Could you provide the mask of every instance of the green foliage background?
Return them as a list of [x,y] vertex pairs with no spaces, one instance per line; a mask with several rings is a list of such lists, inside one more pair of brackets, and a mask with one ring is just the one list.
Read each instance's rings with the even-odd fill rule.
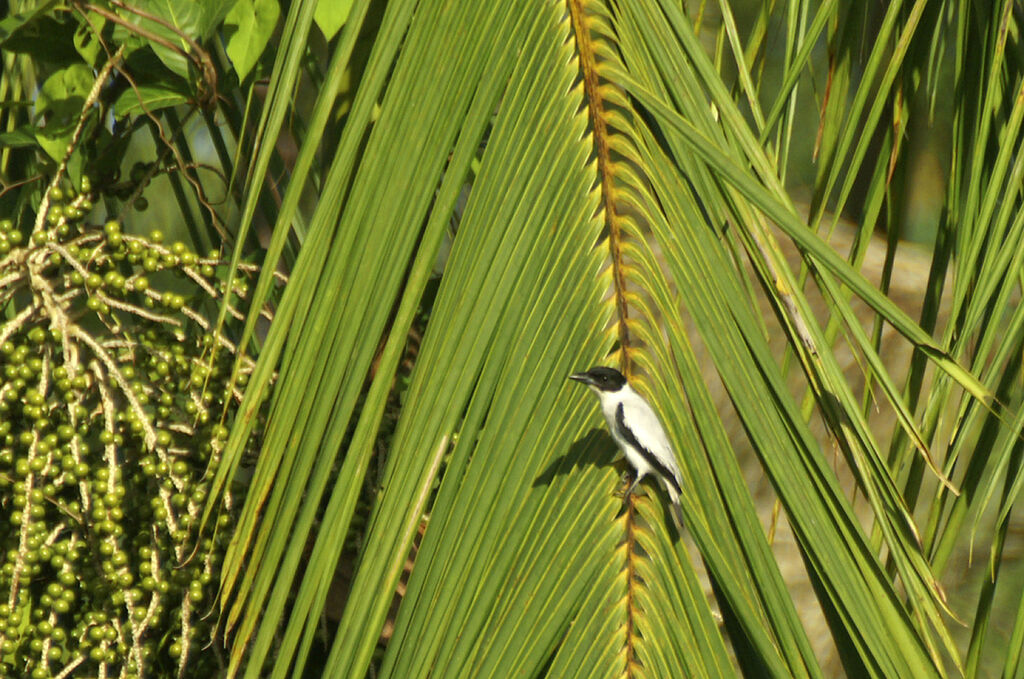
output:
[[[494,4],[432,0],[117,2],[16,2],[1,23],[0,209],[26,237],[39,228],[52,181],[91,182],[97,221],[116,215],[135,233],[158,227],[224,253],[223,289],[257,264],[246,316],[233,321],[226,304],[209,313],[240,353],[233,375],[246,374],[241,402],[225,399],[226,443],[201,476],[206,499],[192,537],[223,557],[210,623],[217,639],[190,639],[174,673],[205,660],[230,676],[582,676],[1024,676],[1024,600],[1020,595],[1020,415],[1022,175],[1022,13],[1014,3],[681,3],[671,0],[508,0]],[[624,503],[613,495],[619,475],[592,399],[565,381],[567,373],[599,363],[620,365],[661,411],[684,470],[686,537],[671,531],[654,485]],[[906,277],[900,235],[917,212],[916,170],[924,148],[943,160],[935,223],[925,226],[919,292],[901,306],[888,293]],[[796,596],[791,560],[797,559],[814,600]],[[779,523],[793,534],[789,556],[773,541]],[[835,228],[847,231],[849,250],[829,244]],[[877,427],[874,411],[887,412],[893,426]]]

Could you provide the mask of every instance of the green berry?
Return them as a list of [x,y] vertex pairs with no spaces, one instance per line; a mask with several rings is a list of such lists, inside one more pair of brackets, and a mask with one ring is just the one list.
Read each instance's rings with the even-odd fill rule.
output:
[[47,337],[47,333],[42,327],[36,326],[29,331],[27,335],[28,339],[35,344],[40,345],[46,341]]
[[106,273],[103,280],[106,285],[115,289],[123,289],[125,281],[124,276],[117,271],[111,270]]

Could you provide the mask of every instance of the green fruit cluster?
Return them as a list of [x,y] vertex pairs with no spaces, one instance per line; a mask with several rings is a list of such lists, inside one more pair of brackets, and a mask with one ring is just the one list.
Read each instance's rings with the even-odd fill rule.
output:
[[[236,356],[231,341],[214,331],[212,319],[225,295],[224,268],[215,256],[201,257],[179,242],[166,247],[159,231],[144,237],[124,233],[116,220],[98,226],[83,220],[93,209],[87,183],[76,190],[52,188],[41,205],[47,209],[27,234],[6,219],[0,221],[0,464],[0,676],[32,677],[85,676],[181,676],[187,664],[191,677],[214,670],[220,662],[207,647],[216,618],[210,614],[227,536],[217,528],[233,521],[227,506],[199,533],[211,477],[227,437],[232,410],[248,375],[244,369],[231,381]],[[239,305],[245,285],[230,291],[228,304]]]

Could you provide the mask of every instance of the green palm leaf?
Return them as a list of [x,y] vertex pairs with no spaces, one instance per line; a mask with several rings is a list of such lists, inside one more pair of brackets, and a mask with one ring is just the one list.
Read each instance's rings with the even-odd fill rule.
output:
[[[305,230],[301,249],[246,394],[243,413],[251,414],[273,388],[263,451],[253,471],[222,579],[221,624],[233,641],[230,672],[250,676],[300,676],[308,663],[334,570],[342,557],[355,569],[324,671],[327,676],[474,676],[723,676],[820,676],[824,675],[743,476],[734,432],[706,379],[714,371],[780,502],[848,675],[941,677],[960,665],[960,647],[946,625],[951,613],[898,473],[869,425],[866,410],[831,351],[841,330],[898,420],[915,461],[952,491],[953,467],[935,456],[933,419],[921,420],[850,303],[860,301],[945,375],[937,383],[966,391],[961,420],[990,416],[998,384],[947,342],[937,341],[858,271],[863,246],[846,262],[799,216],[783,184],[798,84],[812,57],[812,46],[842,11],[826,2],[808,23],[806,7],[791,7],[784,87],[765,105],[757,76],[764,17],[745,45],[733,13],[724,10],[720,37],[740,70],[734,92],[722,81],[722,64],[706,55],[690,20],[674,3],[556,2],[456,3],[398,1],[387,4],[370,58]],[[655,483],[624,503],[613,496],[618,476],[593,403],[564,378],[573,370],[616,360],[662,413],[684,470],[685,537],[669,530]],[[845,202],[882,110],[869,104],[872,88],[893,89],[923,9],[917,5],[905,16],[890,8],[882,25],[899,49],[885,71],[878,46],[867,63],[871,81],[855,90],[850,116],[863,124],[861,136],[830,110],[821,136],[826,155],[811,225],[839,184],[838,202]],[[255,299],[266,299],[330,112],[370,3],[357,2],[340,36],[283,204]],[[387,447],[387,463],[359,538],[357,561],[345,556],[408,333],[435,265],[444,272]],[[756,300],[764,298],[776,318],[811,398],[869,505],[874,535],[864,529],[788,384]],[[262,186],[272,141],[281,127],[313,4],[295,3],[288,17],[297,37],[280,55],[249,186]],[[802,280],[782,255],[780,237],[794,241],[834,320],[815,319]],[[220,493],[242,466],[240,454],[253,422],[243,417],[234,430],[213,487]],[[871,184],[883,193],[889,167],[877,164]],[[242,224],[251,220],[260,196],[248,194]]]

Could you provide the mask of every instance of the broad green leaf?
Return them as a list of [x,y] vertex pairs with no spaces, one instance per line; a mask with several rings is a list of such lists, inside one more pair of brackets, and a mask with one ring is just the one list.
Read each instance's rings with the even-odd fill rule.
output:
[[99,37],[106,23],[106,19],[96,16],[91,16],[88,23],[82,22],[75,31],[73,42],[75,48],[84,61],[95,68],[99,68],[106,57]]
[[220,24],[233,6],[235,0],[141,0],[126,8],[120,8],[118,13],[124,19],[157,36],[160,40],[147,39],[152,49],[164,64],[177,75],[191,80],[195,73],[190,73],[191,55],[196,56],[192,44],[204,42]]
[[15,148],[24,148],[37,146],[38,142],[36,136],[37,130],[33,127],[22,127],[11,131],[0,133],[0,147]]
[[114,105],[114,112],[116,116],[138,115],[156,112],[163,108],[167,108],[186,103],[189,99],[189,93],[182,90],[181,84],[172,81],[165,84],[140,85],[136,88],[129,88],[120,95]]
[[75,22],[58,20],[44,12],[54,3],[44,3],[31,13],[12,16],[0,21],[0,46],[5,52],[23,54],[41,62],[64,66],[76,60],[76,54],[71,38],[75,30]]
[[74,63],[53,73],[43,84],[35,100],[35,116],[50,115],[50,119],[60,125],[66,125],[77,119],[82,110],[85,100],[95,81],[95,77],[90,68],[82,63]]
[[38,3],[29,11],[10,14],[0,21],[0,45],[8,49],[13,49],[7,42],[18,36],[19,32],[25,31],[30,34],[30,38],[38,38],[39,32],[38,27],[41,22],[48,18],[47,14],[52,7],[57,4],[55,0]]
[[338,0],[334,2],[318,2],[314,17],[316,24],[327,40],[331,40],[348,18],[354,0]]
[[[239,81],[243,81],[258,61],[273,33],[280,13],[280,8],[277,0],[238,0],[226,16],[224,22],[224,31],[227,37],[226,51],[235,68]],[[331,3],[319,3],[318,7],[333,4]]]
[[206,40],[221,23],[232,7],[236,0],[200,0],[192,2],[181,0],[140,0],[135,7],[156,17],[163,19],[171,25],[175,31],[199,41]]
[[[81,63],[75,63],[52,74],[42,85],[35,101],[35,114],[38,119],[47,121],[36,132],[36,140],[52,160],[59,163],[67,156],[74,131],[88,95],[95,81],[95,77],[89,67]],[[80,162],[80,156],[76,156],[76,167]]]

